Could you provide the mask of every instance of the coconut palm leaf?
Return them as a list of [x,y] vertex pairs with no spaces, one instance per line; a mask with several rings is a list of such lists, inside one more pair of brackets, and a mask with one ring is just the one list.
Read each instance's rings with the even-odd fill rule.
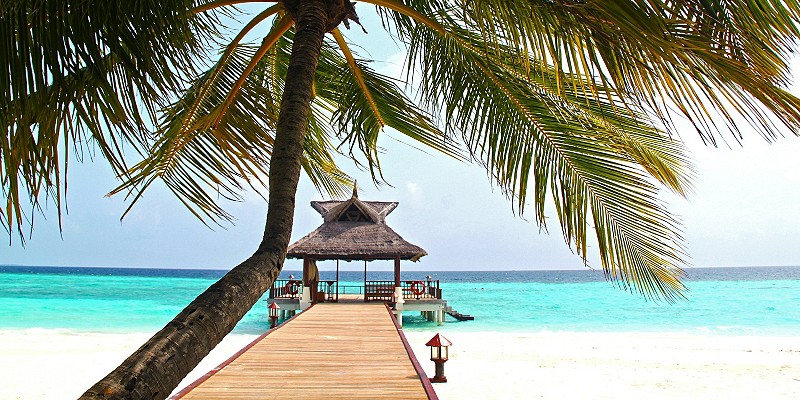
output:
[[355,148],[365,158],[375,180],[380,176],[379,148],[377,142],[382,130],[386,126],[393,128],[414,142],[436,151],[458,159],[464,159],[459,143],[450,138],[434,124],[430,115],[414,104],[398,85],[398,80],[377,73],[368,66],[366,60],[355,58],[342,34],[334,30],[337,45],[342,52],[323,51],[320,57],[317,75],[326,77],[318,80],[320,88],[317,96],[328,98],[336,107],[332,116],[333,122],[337,125],[343,143],[349,143],[351,157],[356,158]]
[[[636,288],[645,296],[675,298],[683,288],[678,279],[681,272],[673,267],[681,264],[684,253],[677,223],[658,200],[654,177],[681,194],[689,187],[687,158],[682,146],[654,127],[642,122],[643,113],[623,106],[610,89],[596,83],[582,82],[576,86],[562,86],[555,70],[535,60],[522,63],[513,48],[495,45],[491,53],[484,50],[482,38],[457,26],[453,19],[436,22],[431,18],[416,24],[410,19],[400,17],[393,20],[409,49],[408,63],[419,72],[420,94],[426,104],[442,114],[450,130],[463,133],[463,137],[474,158],[484,165],[498,184],[515,198],[521,213],[531,192],[538,223],[545,225],[544,207],[549,192],[555,205],[565,238],[585,259],[587,255],[587,227],[593,221],[597,239],[602,245],[601,259],[605,273],[625,287]],[[576,82],[577,78],[562,73],[561,78]],[[593,92],[573,89],[594,85]],[[448,55],[433,59],[430,52]],[[644,218],[628,218],[632,212]],[[614,101],[605,101],[610,95]]]
[[[675,107],[692,122],[705,140],[715,144],[718,129],[716,121],[721,121],[739,138],[740,133],[736,118],[743,115],[768,140],[775,139],[777,130],[769,115],[774,114],[783,125],[797,128],[799,100],[784,89],[789,84],[787,62],[799,33],[800,10],[797,1],[744,2],[733,0],[689,1],[616,0],[597,2],[574,2],[570,1],[536,2],[489,0],[477,6],[464,6],[459,17],[469,28],[482,30],[487,47],[513,43],[525,50],[524,55],[551,63],[557,70],[570,72],[578,76],[597,76],[599,81],[613,86],[623,99],[645,105],[669,124],[669,107]],[[421,2],[411,1],[416,6]]]
[[[181,99],[168,109],[150,155],[128,171],[131,178],[110,194],[128,191],[132,197],[128,211],[152,183],[160,180],[198,217],[205,221],[230,220],[231,216],[217,203],[217,197],[239,201],[243,182],[249,183],[252,188],[265,187],[280,95],[293,36],[280,22],[276,22],[277,33],[267,48],[238,44],[238,34],[215,65],[198,78]],[[376,182],[381,180],[377,141],[384,125],[397,129],[411,139],[433,149],[455,157],[462,157],[457,143],[448,139],[431,121],[429,116],[413,104],[391,78],[376,73],[352,55],[342,37],[338,43],[325,42],[317,71],[316,94],[309,123],[303,168],[320,191],[335,196],[344,195],[351,179],[336,166],[334,155],[338,152],[330,139],[336,137],[350,147],[350,157],[357,161],[362,155]],[[326,121],[332,121],[337,131]]]
[[[266,187],[279,98],[282,92],[282,80],[274,78],[275,65],[281,64],[274,59],[278,52],[247,45],[237,45],[235,40],[215,65],[198,78],[181,99],[173,104],[167,112],[158,135],[161,139],[155,144],[149,156],[129,171],[131,178],[113,192],[129,191],[134,197],[129,209],[153,182],[160,180],[202,221],[232,218],[217,202],[218,195],[227,200],[241,200],[242,184],[246,182],[251,188]],[[305,144],[308,157],[304,158],[303,166],[315,185],[330,194],[341,195],[351,179],[336,166],[332,154],[333,146],[315,117],[309,121],[309,138]],[[277,24],[281,35],[287,27]]]
[[[214,195],[208,193],[207,186],[227,199],[238,199],[242,181],[253,179],[259,182],[266,175],[277,112],[275,102],[276,88],[265,84],[258,74],[251,74],[239,87],[234,101],[228,102],[229,95],[258,51],[256,47],[243,45],[230,47],[216,65],[200,76],[179,100],[166,109],[158,134],[159,139],[154,145],[148,157],[129,170],[130,178],[111,194],[126,191],[136,194],[131,203],[131,207],[147,187],[159,178],[199,217],[221,217],[229,220],[229,215],[217,205]],[[267,149],[260,151],[250,151],[253,149]]]
[[0,4],[0,63],[7,69],[0,77],[0,128],[4,134],[0,151],[2,191],[6,198],[5,206],[0,209],[0,215],[7,230],[17,229],[20,233],[27,217],[21,206],[26,203],[37,209],[44,198],[52,198],[60,215],[71,149],[80,158],[87,154],[93,157],[95,148],[119,175],[127,170],[125,152],[146,152],[149,129],[161,104],[165,104],[173,88],[181,86],[182,79],[193,74],[194,60],[203,55],[206,47],[216,36],[217,13],[191,14],[192,1],[178,0],[111,3],[103,1],[70,2],[39,0],[14,0]]

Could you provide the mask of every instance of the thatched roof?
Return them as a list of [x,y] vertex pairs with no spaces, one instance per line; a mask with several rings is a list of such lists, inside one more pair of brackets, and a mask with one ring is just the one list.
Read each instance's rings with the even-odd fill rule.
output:
[[324,220],[323,224],[311,233],[289,246],[287,258],[302,258],[307,257],[319,260],[331,259],[352,260],[370,260],[399,258],[414,261],[427,254],[422,248],[406,241],[385,223],[385,217],[397,207],[398,202],[376,202],[359,200],[355,188],[353,196],[346,201],[312,201],[311,206],[321,214]]

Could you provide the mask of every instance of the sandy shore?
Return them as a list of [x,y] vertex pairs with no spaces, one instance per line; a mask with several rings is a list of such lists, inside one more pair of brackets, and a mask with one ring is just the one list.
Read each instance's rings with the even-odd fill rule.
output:
[[[448,383],[433,385],[441,399],[481,398],[486,399],[735,399],[800,399],[800,337],[745,337],[642,333],[544,333],[526,334],[490,333],[453,333],[446,335],[454,344],[445,369]],[[431,334],[412,333],[407,335],[428,375],[433,375],[433,366],[425,347],[416,345],[430,338]]]
[[[701,399],[714,398],[737,399],[795,399],[800,397],[800,337],[721,336],[649,333],[489,333],[443,332],[454,344],[445,370],[449,383],[433,385],[441,399],[634,399]],[[23,331],[0,331],[0,373],[3,383],[0,387],[0,399],[74,399],[119,363],[148,338],[147,334],[77,334],[56,330],[27,330]],[[231,335],[220,344],[182,384],[187,384],[218,364],[256,337],[248,335]],[[427,374],[433,376],[433,364],[428,359],[428,349],[423,345],[433,333],[407,332],[407,336]]]
[[[0,376],[3,383],[0,387],[0,399],[28,400],[75,399],[119,364],[149,338],[152,334],[118,334],[76,333],[60,330],[29,329],[24,331],[0,331]],[[257,335],[228,335],[181,384],[182,388],[197,379],[255,339]]]

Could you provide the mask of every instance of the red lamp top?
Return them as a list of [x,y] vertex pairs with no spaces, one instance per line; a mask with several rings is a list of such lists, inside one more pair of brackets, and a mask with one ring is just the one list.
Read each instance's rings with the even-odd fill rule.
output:
[[274,302],[270,304],[268,308],[271,309],[278,309],[280,308],[279,305],[278,305]]
[[435,347],[440,347],[445,346],[443,347],[451,346],[452,344],[449,340],[437,333],[436,335],[425,344],[426,346]]

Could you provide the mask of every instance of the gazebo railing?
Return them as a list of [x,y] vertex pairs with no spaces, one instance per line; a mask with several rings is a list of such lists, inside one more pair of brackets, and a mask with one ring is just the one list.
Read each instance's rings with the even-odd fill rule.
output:
[[384,301],[388,302],[394,300],[394,289],[395,285],[394,281],[366,281],[364,288],[364,302],[375,301]]
[[[440,280],[407,280],[400,282],[402,288],[403,298],[409,300],[416,299],[442,299],[442,292],[439,286]],[[365,281],[364,301],[394,301],[395,281]]]
[[[442,293],[439,280],[406,280],[400,282],[404,299],[410,300],[429,299],[442,299]],[[363,294],[365,301],[380,301],[389,302],[394,301],[395,285],[394,280],[382,280],[380,281],[366,281],[363,287],[363,292],[358,289],[358,294]],[[269,298],[297,299],[301,297],[303,282],[295,279],[291,280],[282,279],[275,281],[269,292]],[[340,290],[347,292],[349,288],[362,288],[358,286],[340,286],[338,281],[318,281],[316,293],[324,293],[324,300],[316,298],[316,301],[338,301],[338,295]]]
[[338,281],[334,280],[328,280],[324,281],[319,281],[317,285],[318,287],[318,292],[324,293],[324,301],[338,302],[338,297],[340,289]]

